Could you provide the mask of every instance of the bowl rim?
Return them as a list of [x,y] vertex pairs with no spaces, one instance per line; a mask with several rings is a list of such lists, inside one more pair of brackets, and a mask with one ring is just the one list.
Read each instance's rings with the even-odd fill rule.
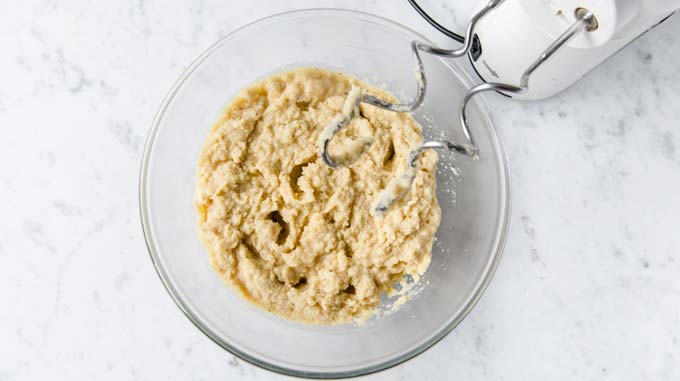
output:
[[[154,117],[144,146],[139,175],[139,211],[144,239],[153,265],[164,287],[177,306],[192,324],[216,344],[240,359],[258,367],[281,374],[289,376],[319,379],[333,379],[362,376],[385,370],[405,362],[426,351],[444,338],[464,320],[477,303],[487,288],[500,262],[507,238],[511,215],[510,170],[506,151],[500,131],[496,127],[485,97],[476,97],[475,102],[483,111],[489,125],[489,132],[499,155],[499,165],[505,181],[501,181],[501,194],[505,208],[501,212],[500,234],[496,237],[495,250],[487,262],[485,271],[458,315],[426,342],[411,349],[402,355],[374,365],[346,371],[307,371],[289,368],[267,362],[243,352],[224,340],[203,324],[200,318],[189,309],[160,264],[158,254],[149,220],[146,190],[149,161],[162,120],[173,99],[188,77],[210,56],[221,46],[236,35],[241,33],[264,22],[293,15],[310,15],[316,13],[332,13],[340,15],[371,18],[387,26],[412,34],[422,41],[431,44],[433,43],[424,36],[399,22],[371,13],[341,8],[308,8],[286,11],[263,17],[235,29],[216,41],[191,62],[174,83],[164,98]],[[472,83],[471,75],[463,70],[455,70],[462,79]],[[449,68],[454,69],[449,60],[442,60]]]

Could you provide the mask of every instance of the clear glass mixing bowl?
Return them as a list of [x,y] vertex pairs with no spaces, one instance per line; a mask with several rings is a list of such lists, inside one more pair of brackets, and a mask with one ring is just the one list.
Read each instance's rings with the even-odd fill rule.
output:
[[[197,234],[196,216],[193,204],[196,162],[204,140],[223,107],[239,89],[274,72],[298,66],[317,66],[351,73],[375,85],[381,85],[407,100],[416,90],[409,42],[415,39],[426,41],[424,37],[396,23],[373,15],[343,10],[304,10],[277,15],[255,22],[226,36],[200,56],[185,72],[170,91],[157,114],[149,135],[142,163],[140,183],[140,205],[143,228],[152,260],[163,283],[179,307],[196,326],[219,345],[243,359],[265,368],[290,375],[324,378],[355,376],[387,368],[417,355],[445,336],[466,316],[486,287],[499,261],[507,229],[509,213],[509,183],[506,157],[498,133],[491,122],[486,104],[478,98],[470,110],[470,122],[481,151],[481,159],[475,161],[446,152],[440,153],[441,161],[438,171],[438,197],[443,214],[430,267],[423,278],[416,296],[393,312],[376,316],[362,325],[351,324],[329,327],[309,326],[278,318],[248,303],[232,292],[212,270]],[[458,103],[472,80],[453,62],[423,54],[429,86],[425,103],[414,116],[423,124],[425,135],[463,139],[458,124]]]

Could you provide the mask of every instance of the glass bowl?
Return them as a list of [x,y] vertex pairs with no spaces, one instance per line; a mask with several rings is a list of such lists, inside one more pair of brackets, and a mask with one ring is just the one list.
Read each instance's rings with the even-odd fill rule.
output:
[[[503,147],[483,99],[477,98],[470,110],[470,122],[481,152],[480,160],[472,160],[441,151],[438,169],[438,199],[443,213],[430,267],[418,285],[418,293],[400,307],[374,316],[364,323],[326,327],[305,325],[274,316],[250,304],[230,290],[210,267],[206,253],[197,235],[196,213],[193,206],[197,157],[208,133],[223,108],[238,90],[257,80],[279,71],[301,66],[316,66],[351,73],[372,84],[385,87],[405,100],[414,94],[416,86],[409,42],[415,39],[427,42],[424,37],[401,25],[376,16],[347,10],[304,10],[281,14],[260,20],[233,32],[208,49],[184,72],[165,99],[154,120],[145,149],[140,176],[140,204],[142,223],[149,252],[160,278],[177,305],[196,326],[215,342],[238,357],[264,368],[290,375],[320,378],[356,376],[388,368],[419,354],[449,333],[470,311],[489,282],[500,258],[508,226],[509,208],[509,184],[507,162]],[[472,81],[456,63],[423,54],[429,85],[425,103],[414,116],[422,123],[424,135],[463,139],[458,122],[458,103]]]

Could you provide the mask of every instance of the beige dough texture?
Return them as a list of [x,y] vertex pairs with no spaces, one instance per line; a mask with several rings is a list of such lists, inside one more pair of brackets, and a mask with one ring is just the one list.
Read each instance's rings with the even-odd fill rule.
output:
[[196,200],[199,235],[208,252],[211,265],[227,284],[248,300],[270,312],[300,322],[318,324],[338,324],[369,316],[379,303],[381,293],[388,292],[408,273],[417,278],[425,272],[430,262],[433,240],[440,221],[440,209],[436,199],[435,167],[438,155],[430,149],[422,154],[411,191],[382,216],[371,215],[371,202],[392,179],[404,172],[410,147],[422,141],[419,124],[408,114],[390,112],[365,104],[360,104],[360,114],[330,142],[330,153],[343,152],[343,147],[368,137],[374,142],[350,167],[331,169],[318,156],[317,140],[321,132],[342,110],[345,99],[353,86],[359,86],[367,94],[394,101],[394,97],[383,90],[367,85],[348,75],[311,68],[306,68],[274,75],[244,89],[230,102],[211,131],[199,158]]

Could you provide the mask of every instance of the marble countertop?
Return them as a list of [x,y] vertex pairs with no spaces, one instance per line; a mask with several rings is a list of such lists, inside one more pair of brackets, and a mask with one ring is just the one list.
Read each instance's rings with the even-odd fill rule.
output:
[[[33,0],[0,4],[0,205],[0,380],[73,379],[225,379],[276,380],[285,378],[250,365],[226,353],[197,330],[178,310],[159,281],[147,254],[138,215],[138,173],[144,141],[154,113],[171,85],[192,59],[223,35],[261,17],[288,10],[309,7],[349,7],[383,15],[443,41],[404,1],[277,0],[252,2],[131,0],[110,2]],[[633,379],[680,380],[680,16],[676,16],[640,38],[568,90],[548,100],[530,103],[511,102],[492,95],[488,98],[508,149],[513,181],[512,220],[504,257],[491,285],[475,309],[456,330],[431,349],[407,363],[364,379],[370,380],[451,379]],[[472,1],[466,1],[449,14],[461,23]]]

